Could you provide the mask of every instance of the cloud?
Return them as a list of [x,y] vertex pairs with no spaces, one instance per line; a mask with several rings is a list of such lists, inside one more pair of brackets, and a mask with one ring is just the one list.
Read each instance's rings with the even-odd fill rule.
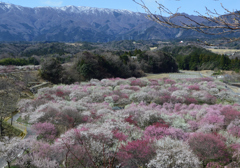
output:
[[48,1],[43,1],[42,3],[49,6],[56,6],[54,7],[61,6],[63,3],[63,1],[58,1],[46,0]]

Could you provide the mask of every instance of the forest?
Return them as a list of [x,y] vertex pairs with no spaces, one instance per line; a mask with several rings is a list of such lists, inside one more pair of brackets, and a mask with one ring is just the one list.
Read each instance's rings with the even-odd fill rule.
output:
[[178,46],[174,47],[165,47],[160,50],[171,54],[176,60],[180,69],[187,70],[196,70],[194,71],[201,70],[228,70],[239,71],[240,64],[240,60],[236,56],[234,59],[230,59],[228,55],[222,55],[213,53],[210,51],[203,48],[198,47],[194,46]]

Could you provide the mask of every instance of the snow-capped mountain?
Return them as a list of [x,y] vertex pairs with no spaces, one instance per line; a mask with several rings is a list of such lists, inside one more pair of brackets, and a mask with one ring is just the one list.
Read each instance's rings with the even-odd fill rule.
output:
[[135,40],[144,39],[165,39],[174,38],[179,35],[183,36],[184,32],[179,33],[180,30],[174,29],[169,29],[161,26],[147,19],[146,18],[146,14],[123,10],[86,7],[81,6],[77,7],[76,6],[54,7],[56,8],[48,7],[43,7],[29,8],[0,2],[0,41],[65,41],[70,42],[79,41],[102,42],[117,40],[131,39]]
[[126,13],[130,14],[134,14],[134,12],[127,10],[110,9],[106,8],[97,8],[91,7],[81,6],[75,7],[77,6],[66,6],[62,7],[57,7],[54,9],[61,10],[66,12],[79,13],[94,14],[98,14],[100,12],[102,13],[113,14],[113,12]]

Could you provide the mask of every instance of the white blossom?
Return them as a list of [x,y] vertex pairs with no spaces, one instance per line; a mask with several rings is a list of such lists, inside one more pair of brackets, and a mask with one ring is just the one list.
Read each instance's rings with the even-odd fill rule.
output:
[[185,97],[189,95],[189,93],[187,91],[183,90],[178,90],[174,91],[171,95],[171,97],[181,98],[180,99]]
[[157,155],[147,164],[147,167],[152,168],[170,168],[168,167],[175,168],[196,168],[200,167],[201,162],[199,160],[193,153],[190,149],[189,145],[186,143],[182,141],[176,140],[171,139],[169,136],[165,138],[157,141],[156,145],[157,151],[156,150]]
[[219,93],[219,89],[217,88],[211,88],[209,91],[210,93],[214,95]]
[[108,103],[113,103],[114,102],[112,96],[108,96],[106,97],[105,97],[104,101]]
[[218,133],[224,137],[225,139],[226,137],[226,143],[228,146],[232,144],[240,144],[240,138],[235,136],[234,136],[227,131],[222,130],[221,129]]
[[131,94],[129,99],[132,101],[137,102],[142,102],[140,101],[149,102],[147,103],[151,102],[152,98],[153,99],[148,93],[144,92],[138,92]]
[[217,94],[217,95],[221,100],[225,100],[229,102],[236,102],[237,100],[236,96],[232,93],[229,91],[222,91]]

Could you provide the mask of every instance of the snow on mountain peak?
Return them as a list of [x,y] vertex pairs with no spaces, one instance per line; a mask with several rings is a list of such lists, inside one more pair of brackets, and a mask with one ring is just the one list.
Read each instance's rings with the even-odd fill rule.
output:
[[65,6],[63,7],[56,7],[56,9],[59,9],[63,11],[75,13],[85,13],[90,14],[90,13],[94,14],[100,12],[109,14],[115,12],[124,13],[131,14],[136,13],[128,10],[111,9],[105,8],[88,7],[86,6]]
[[22,10],[23,7],[21,6],[16,5],[3,2],[0,2],[0,8],[4,10],[8,10],[14,8],[18,8],[16,9]]
[[[125,14],[134,14],[138,15],[140,13],[132,12],[133,11],[123,9],[123,10],[118,9],[100,8],[93,7],[81,6],[76,6],[70,5],[72,6],[55,7],[38,7],[32,8],[36,10],[44,8],[49,9],[58,10],[70,13],[77,13],[94,14],[104,13],[109,14],[114,14],[114,12]],[[6,10],[15,9],[13,8],[20,10],[24,10],[22,9],[26,7],[24,7],[16,5],[3,2],[0,2],[0,9]]]
[[12,4],[4,3],[5,2],[0,2],[0,7],[3,9],[10,9],[12,6]]

